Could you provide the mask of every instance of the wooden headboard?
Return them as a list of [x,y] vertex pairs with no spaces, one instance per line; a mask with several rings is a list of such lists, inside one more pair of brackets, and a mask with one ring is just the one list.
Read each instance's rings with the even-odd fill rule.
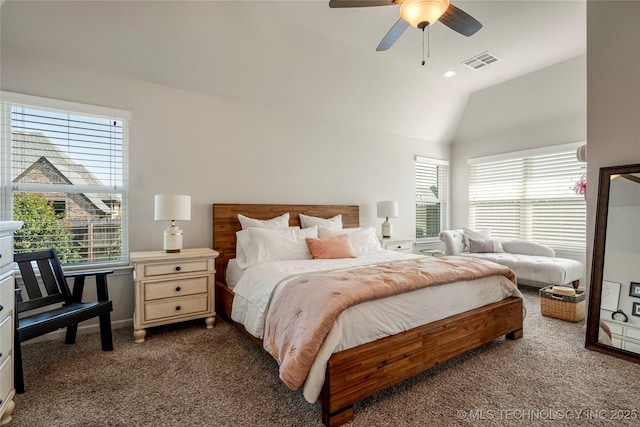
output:
[[216,281],[224,283],[226,268],[229,259],[236,258],[236,232],[241,230],[241,225],[236,215],[241,214],[251,218],[266,220],[290,212],[289,226],[300,226],[299,215],[301,213],[326,219],[342,213],[343,228],[359,227],[359,206],[339,205],[288,205],[266,204],[213,204],[213,248],[220,253],[216,260]]

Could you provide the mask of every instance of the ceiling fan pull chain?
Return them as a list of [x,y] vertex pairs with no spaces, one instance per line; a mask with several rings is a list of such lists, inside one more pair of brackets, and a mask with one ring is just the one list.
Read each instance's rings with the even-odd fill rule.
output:
[[[427,58],[431,57],[430,56],[430,26],[427,26]],[[425,45],[424,26],[422,29],[423,33],[422,37],[422,41],[423,53],[422,51],[423,57],[422,62],[422,66],[424,66],[426,62],[425,59]]]
[[422,38],[422,66],[426,65],[425,64],[425,45],[424,28],[422,28],[422,33],[423,31]]

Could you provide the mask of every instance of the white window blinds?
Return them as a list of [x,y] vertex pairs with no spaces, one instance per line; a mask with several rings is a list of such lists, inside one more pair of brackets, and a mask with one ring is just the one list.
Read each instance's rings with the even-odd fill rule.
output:
[[469,227],[477,229],[490,228],[493,236],[503,239],[522,239],[544,243],[559,249],[584,249],[586,234],[586,211],[584,197],[574,189],[585,171],[585,164],[577,161],[576,154],[576,144],[562,146],[479,159],[469,160]]
[[46,247],[57,248],[62,263],[73,264],[124,262],[128,259],[128,246],[126,230],[127,204],[126,195],[127,173],[128,112],[15,94],[3,93],[2,105],[3,125],[2,140],[3,158],[2,190],[3,218],[24,221],[24,226],[15,233],[15,252],[24,252]]
[[440,160],[426,158],[417,156],[415,166],[416,178],[416,239],[430,239],[437,238],[441,230],[446,229],[447,225],[448,189],[448,162]]

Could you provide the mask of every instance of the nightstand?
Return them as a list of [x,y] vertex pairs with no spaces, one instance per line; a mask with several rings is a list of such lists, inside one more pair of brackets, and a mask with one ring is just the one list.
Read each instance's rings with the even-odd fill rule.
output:
[[184,249],[177,253],[168,253],[164,251],[134,252],[130,254],[130,264],[133,268],[135,291],[134,334],[136,344],[145,341],[146,328],[200,318],[204,318],[207,329],[213,328],[215,320],[214,295],[215,258],[218,256],[218,252],[208,248]]
[[414,247],[415,241],[414,239],[400,238],[390,237],[392,238],[379,238],[383,249],[388,250],[399,252],[408,253],[412,253]]

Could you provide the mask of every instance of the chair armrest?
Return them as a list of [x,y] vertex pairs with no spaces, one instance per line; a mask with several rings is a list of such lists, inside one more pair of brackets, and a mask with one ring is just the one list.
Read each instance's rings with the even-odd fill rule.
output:
[[85,278],[87,277],[96,276],[96,288],[97,296],[99,301],[109,301],[108,293],[107,278],[106,276],[114,272],[113,270],[94,270],[96,271],[80,272],[73,272],[65,273],[65,278],[74,278],[74,283],[73,287],[72,300],[75,302],[81,302],[84,286]]
[[64,272],[65,277],[70,278],[74,278],[80,276],[88,277],[93,276],[110,274],[114,272],[114,270],[95,270],[97,271],[79,272]]

